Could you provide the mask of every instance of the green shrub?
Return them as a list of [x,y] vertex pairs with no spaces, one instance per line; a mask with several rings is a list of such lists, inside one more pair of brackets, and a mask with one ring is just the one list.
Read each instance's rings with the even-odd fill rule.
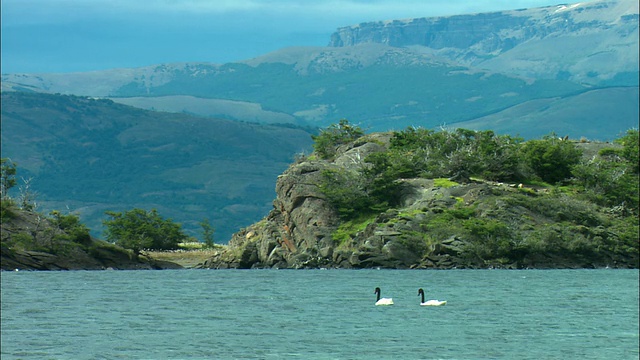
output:
[[622,149],[614,149],[610,148],[602,149],[596,157],[584,161],[572,167],[572,173],[575,185],[584,189],[583,196],[590,201],[603,206],[617,207],[637,215],[640,200],[639,195],[640,191],[638,171],[638,130],[629,130],[626,135],[614,141],[622,145]]
[[529,168],[533,175],[546,182],[555,183],[571,178],[571,169],[574,165],[578,164],[581,159],[582,151],[576,147],[573,143],[559,139],[554,133],[545,137],[541,140],[531,140],[524,143],[520,149],[520,156],[524,164]]
[[15,218],[16,214],[15,202],[11,199],[9,198],[5,198],[1,200],[0,201],[0,221],[4,222],[10,219],[11,219]]
[[0,158],[0,197],[3,201],[9,196],[8,193],[9,190],[16,185],[15,176],[17,172],[16,167],[18,166],[8,158]]
[[507,257],[512,253],[513,248],[512,235],[508,226],[504,223],[498,220],[492,219],[472,218],[467,220],[463,220],[463,226],[467,231],[469,238],[469,246],[468,250],[481,259],[486,260]]
[[437,241],[441,241],[455,235],[460,234],[463,230],[460,219],[456,218],[452,213],[448,211],[437,213],[430,213],[427,217],[420,225],[423,230],[432,238]]
[[626,161],[628,166],[632,173],[639,174],[640,168],[640,146],[639,129],[629,129],[625,135],[620,138],[615,140],[615,142],[623,146],[622,155]]
[[58,236],[57,240],[68,240],[83,245],[89,245],[92,241],[89,228],[80,222],[80,218],[76,215],[72,214],[65,215],[57,211],[50,212],[52,224],[58,227],[68,235],[64,237]]
[[420,257],[424,256],[427,251],[430,239],[427,234],[422,232],[412,231],[407,231],[402,233],[399,237],[399,242],[408,250]]
[[338,146],[355,140],[364,135],[363,130],[357,126],[350,125],[347,119],[343,119],[337,124],[331,124],[328,128],[321,130],[318,135],[312,135],[314,151],[323,159],[331,159],[335,154]]
[[36,244],[33,236],[27,233],[21,232],[22,233],[17,233],[10,236],[7,244],[6,245],[10,248],[14,250],[33,250]]
[[363,176],[358,172],[341,169],[325,169],[321,174],[319,189],[326,197],[327,201],[335,207],[341,219],[347,220],[352,218],[363,212],[370,212],[369,207],[374,204],[373,199],[368,196],[366,190]]
[[508,180],[520,178],[519,167],[516,148],[522,139],[505,136],[497,136],[491,131],[479,131],[460,129],[453,131],[434,131],[411,127],[401,132],[395,132],[390,142],[390,153],[399,154],[398,158],[406,161],[404,168],[411,169],[411,172],[427,178],[467,178],[473,175],[479,176],[491,180]]
[[455,207],[451,209],[447,209],[446,212],[452,215],[454,218],[459,219],[468,219],[472,217],[475,213],[476,206],[465,206],[461,205],[458,203]]

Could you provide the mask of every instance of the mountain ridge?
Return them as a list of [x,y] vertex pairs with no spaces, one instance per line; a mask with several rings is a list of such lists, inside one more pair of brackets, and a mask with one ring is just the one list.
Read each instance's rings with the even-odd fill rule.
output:
[[[596,76],[588,76],[587,72],[600,71],[612,64],[601,64],[605,60],[589,59],[609,52],[606,59],[616,61],[618,68],[615,72],[637,71],[638,53],[638,38],[632,36],[638,31],[638,1],[624,1],[598,0],[587,2],[528,9],[426,18],[372,22],[339,28],[331,37],[330,46],[342,47],[365,43],[381,43],[396,47],[419,46],[429,49],[432,53],[456,62],[461,65],[477,67],[495,71],[505,71],[504,65],[508,66],[507,71],[521,76],[554,78],[561,72],[571,73],[572,80],[589,84],[597,84],[614,76],[610,69]],[[565,50],[561,56],[571,56],[571,61],[561,60],[569,64],[563,66],[552,55],[543,53],[540,44],[548,44],[558,37],[570,35],[573,41],[563,44],[571,46],[571,52]],[[523,45],[530,48],[535,46],[538,51],[538,59],[531,58],[532,50],[524,51],[517,49]],[[589,64],[570,64],[574,58]],[[504,55],[510,59],[508,64],[498,58]],[[535,62],[536,70],[531,71]],[[512,57],[513,52],[521,52]]]

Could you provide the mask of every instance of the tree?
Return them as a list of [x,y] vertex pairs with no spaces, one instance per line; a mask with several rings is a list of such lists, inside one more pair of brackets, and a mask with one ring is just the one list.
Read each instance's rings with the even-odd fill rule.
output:
[[209,219],[205,218],[200,224],[202,228],[204,241],[207,248],[213,248],[215,244],[214,237],[215,228],[210,224]]
[[635,174],[638,174],[640,169],[640,163],[639,159],[640,155],[640,148],[639,129],[629,129],[626,134],[620,138],[615,140],[615,142],[623,146],[622,155],[627,162],[629,166],[629,170]]
[[124,213],[108,211],[105,213],[112,218],[102,222],[106,227],[105,233],[108,240],[127,249],[132,249],[137,256],[143,249],[164,250],[178,249],[178,244],[189,238],[183,232],[180,224],[175,223],[170,219],[163,219],[154,208],[150,212],[139,208],[135,208]]
[[62,237],[83,245],[89,245],[91,241],[90,231],[88,227],[80,222],[80,218],[74,214],[63,215],[60,211],[55,210],[49,213],[51,216],[50,221],[68,235]]
[[1,174],[0,183],[0,193],[3,200],[8,196],[8,190],[16,185],[15,174],[16,176],[16,163],[12,162],[7,158],[2,158],[0,161]]

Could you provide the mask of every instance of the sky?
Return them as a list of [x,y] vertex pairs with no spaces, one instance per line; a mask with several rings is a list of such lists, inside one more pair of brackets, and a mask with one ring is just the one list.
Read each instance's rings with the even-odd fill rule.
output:
[[79,72],[117,68],[128,68],[179,62],[201,62],[224,63],[249,59],[290,46],[327,46],[332,33],[339,27],[374,21],[465,14],[546,6],[567,3],[560,0],[1,0],[1,54],[0,69],[2,73],[24,73]]

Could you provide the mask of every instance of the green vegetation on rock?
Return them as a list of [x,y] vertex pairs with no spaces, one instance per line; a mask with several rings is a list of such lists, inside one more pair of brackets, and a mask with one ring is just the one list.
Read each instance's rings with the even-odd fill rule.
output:
[[316,153],[323,159],[328,159],[334,156],[337,150],[337,146],[351,142],[363,136],[365,132],[357,126],[351,125],[346,119],[342,119],[338,124],[331,124],[327,129],[322,129],[318,135],[311,135],[314,142],[313,146]]
[[[639,266],[637,172],[638,130],[633,129],[612,144],[569,141],[551,134],[535,140],[528,141],[487,131],[464,130],[436,131],[412,127],[398,132],[364,134],[348,142],[345,135],[322,139],[322,155],[315,153],[294,163],[278,180],[274,210],[259,223],[241,230],[219,255],[205,263],[206,268],[246,267],[435,268],[579,268],[600,267],[635,268]],[[348,124],[346,120],[330,128],[335,130]]]

